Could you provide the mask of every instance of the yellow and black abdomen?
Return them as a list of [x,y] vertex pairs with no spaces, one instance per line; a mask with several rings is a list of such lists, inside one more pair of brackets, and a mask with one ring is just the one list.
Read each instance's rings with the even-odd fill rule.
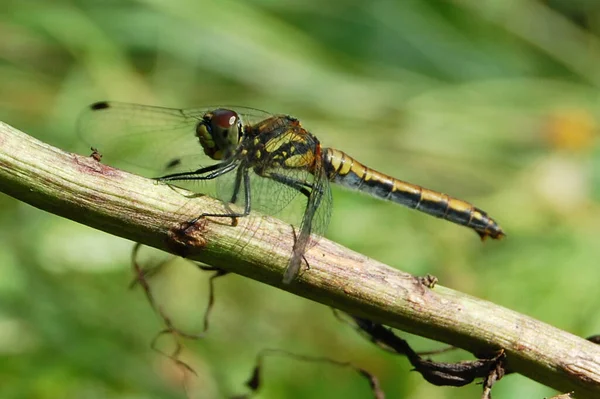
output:
[[484,239],[488,236],[495,239],[503,237],[504,233],[501,228],[487,213],[467,202],[454,198],[442,193],[434,191],[396,179],[374,170],[362,164],[343,152],[335,149],[328,148],[323,150],[323,160],[328,179],[347,188],[364,192],[381,199],[391,201],[420,211],[473,229]]

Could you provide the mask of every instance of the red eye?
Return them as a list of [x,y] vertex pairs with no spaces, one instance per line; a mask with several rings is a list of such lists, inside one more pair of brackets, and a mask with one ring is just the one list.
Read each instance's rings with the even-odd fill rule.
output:
[[211,119],[212,124],[219,127],[223,129],[228,129],[237,124],[239,118],[238,114],[234,111],[226,109],[217,109],[212,112]]

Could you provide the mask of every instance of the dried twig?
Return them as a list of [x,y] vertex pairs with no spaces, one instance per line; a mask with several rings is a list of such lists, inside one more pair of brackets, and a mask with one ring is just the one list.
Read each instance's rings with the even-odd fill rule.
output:
[[252,374],[250,378],[246,383],[251,392],[250,394],[237,396],[233,399],[245,399],[249,398],[259,390],[262,384],[263,364],[266,357],[280,356],[290,358],[299,361],[315,363],[322,363],[331,365],[337,367],[348,368],[356,372],[361,376],[368,380],[374,399],[384,399],[385,395],[381,388],[378,380],[374,375],[362,368],[356,366],[349,362],[344,362],[335,360],[325,357],[319,357],[296,354],[288,351],[276,349],[265,349],[258,354]]

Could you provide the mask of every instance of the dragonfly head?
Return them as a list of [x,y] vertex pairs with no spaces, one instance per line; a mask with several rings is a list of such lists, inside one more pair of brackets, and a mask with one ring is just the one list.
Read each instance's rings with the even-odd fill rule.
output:
[[201,121],[198,124],[196,128],[196,134],[203,148],[206,155],[216,160],[225,159],[232,155],[241,140],[242,132],[242,123],[240,117],[235,111],[226,109],[216,109],[205,114]]

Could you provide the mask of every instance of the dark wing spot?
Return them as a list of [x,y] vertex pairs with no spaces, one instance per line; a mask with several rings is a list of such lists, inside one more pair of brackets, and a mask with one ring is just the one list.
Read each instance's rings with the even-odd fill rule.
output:
[[91,105],[90,104],[90,109],[93,110],[99,110],[106,109],[110,107],[108,102],[104,101],[100,102],[97,102]]
[[179,165],[180,163],[181,165],[181,159],[177,158],[174,159],[167,163],[166,168],[166,169],[170,169]]

